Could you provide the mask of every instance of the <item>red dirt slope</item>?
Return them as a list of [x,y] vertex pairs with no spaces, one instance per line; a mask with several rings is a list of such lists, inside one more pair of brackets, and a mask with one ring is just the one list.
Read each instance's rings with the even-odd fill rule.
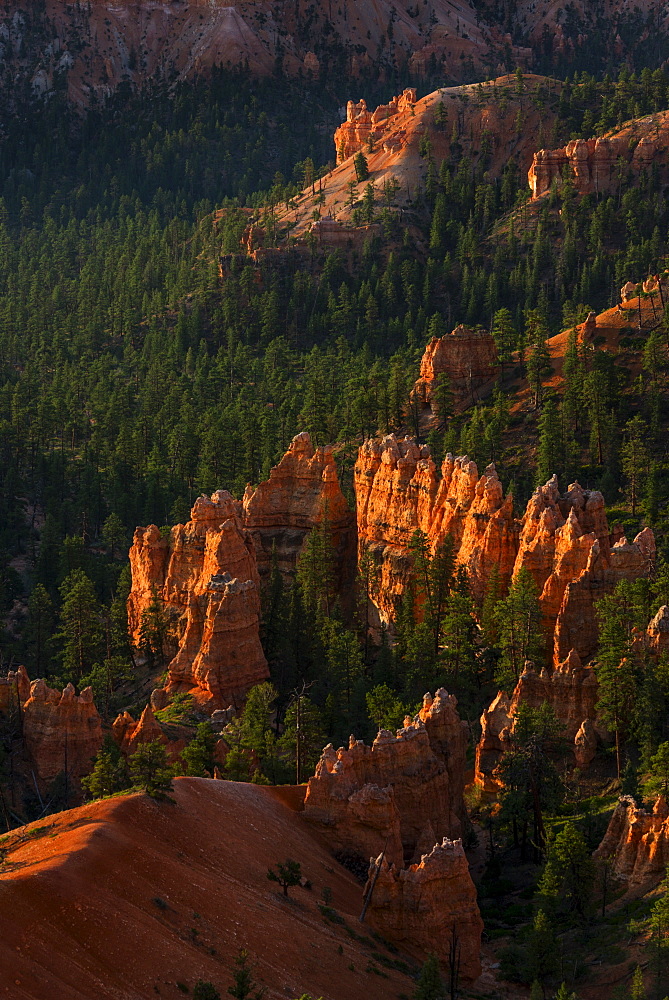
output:
[[[191,989],[198,978],[212,981],[225,996],[239,948],[249,949],[258,979],[267,984],[267,1000],[289,1000],[307,991],[326,1000],[381,1000],[412,991],[412,980],[391,969],[380,970],[368,947],[354,941],[342,926],[327,923],[316,908],[324,885],[332,889],[332,904],[358,933],[368,933],[357,922],[363,892],[351,875],[331,858],[281,793],[261,786],[184,777],[175,781],[174,802],[155,802],[142,794],[113,798],[59,814],[7,835],[1,843],[10,853],[0,877],[0,996],[18,1000],[130,1000],[185,997],[179,983]],[[289,856],[299,861],[313,889],[294,888],[288,901],[266,876],[267,867]]]

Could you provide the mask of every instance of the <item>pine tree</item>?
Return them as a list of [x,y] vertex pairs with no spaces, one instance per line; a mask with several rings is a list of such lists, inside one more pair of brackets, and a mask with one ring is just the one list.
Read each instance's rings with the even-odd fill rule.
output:
[[53,651],[52,636],[54,631],[55,617],[53,604],[47,590],[42,583],[37,583],[28,599],[28,620],[26,630],[26,640],[28,660],[33,676],[43,677],[49,675]]
[[527,568],[522,567],[513,581],[508,596],[500,601],[495,610],[495,617],[499,633],[502,652],[498,676],[499,684],[514,686],[522,672],[526,660],[536,661],[540,656],[542,647],[542,637],[540,631],[540,614],[537,587]]
[[551,397],[546,402],[539,418],[539,442],[537,454],[537,466],[536,481],[537,485],[542,485],[550,479],[553,473],[561,472],[563,465],[563,450],[559,414],[555,403]]
[[621,449],[621,459],[622,469],[626,482],[626,494],[632,508],[632,516],[635,517],[643,495],[643,488],[648,475],[650,457],[645,442],[648,436],[648,430],[647,426],[641,417],[637,415],[626,423],[625,430],[625,440]]
[[253,971],[250,965],[249,953],[244,949],[240,949],[239,953],[235,960],[235,970],[233,974],[234,984],[228,988],[228,994],[236,1000],[262,1000],[266,991],[265,987],[259,988],[253,978]]
[[359,151],[354,157],[353,162],[357,180],[359,183],[365,181],[369,178],[369,170],[367,160],[363,152]]
[[55,638],[62,643],[61,657],[64,677],[77,683],[86,674],[100,657],[103,650],[103,635],[100,615],[101,611],[92,582],[82,569],[74,569],[65,579],[59,589],[62,599],[60,615],[60,629]]
[[181,758],[186,768],[185,773],[189,775],[201,777],[213,776],[214,770],[214,753],[216,742],[216,736],[209,722],[203,722],[197,725],[195,735],[181,752]]
[[546,864],[537,890],[550,906],[560,903],[569,912],[574,912],[584,920],[591,905],[595,876],[595,868],[590,849],[583,836],[571,822],[567,822],[549,843]]
[[285,897],[289,896],[288,892],[289,888],[299,885],[302,876],[300,863],[287,858],[285,862],[277,862],[276,867],[270,867],[267,872],[267,878],[281,885]]
[[164,798],[171,789],[173,770],[168,764],[166,749],[161,741],[157,740],[140,744],[135,752],[129,757],[128,764],[131,777],[134,783],[150,796],[157,799]]
[[416,988],[413,994],[413,1000],[445,1000],[446,993],[440,972],[439,959],[434,955],[429,955],[423,964],[418,977]]
[[615,735],[617,775],[620,779],[622,768],[622,745],[629,730],[637,691],[637,684],[633,661],[630,655],[630,639],[631,621],[620,586],[614,594],[603,597],[595,606],[599,629],[599,647],[595,671],[598,683],[598,694],[597,711],[603,722]]

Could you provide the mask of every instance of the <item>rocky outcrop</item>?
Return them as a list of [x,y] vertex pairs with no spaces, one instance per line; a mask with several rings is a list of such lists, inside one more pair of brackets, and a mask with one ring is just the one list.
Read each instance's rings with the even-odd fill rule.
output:
[[494,377],[499,370],[499,363],[496,345],[489,331],[482,327],[469,327],[460,324],[451,333],[439,338],[433,337],[426,348],[421,361],[420,374],[414,388],[414,397],[430,416],[439,416],[437,403],[433,395],[438,376],[446,376],[450,387],[455,394],[473,400],[477,388]]
[[415,105],[417,98],[415,88],[407,88],[399,96],[395,97],[386,105],[380,105],[373,111],[368,110],[365,99],[360,99],[357,103],[349,99],[347,105],[346,120],[336,129],[334,136],[334,142],[336,150],[336,163],[340,164],[360,150],[366,150],[381,140],[390,120]]
[[112,725],[113,736],[122,753],[126,756],[133,754],[140,743],[159,741],[167,744],[167,739],[159,723],[154,716],[151,706],[147,704],[142,713],[139,720],[135,721],[129,712],[125,711],[117,716]]
[[659,796],[650,812],[637,807],[633,798],[626,796],[620,799],[612,816],[606,833],[595,854],[596,858],[611,860],[615,874],[630,884],[636,884],[659,880],[666,872],[669,861],[669,808],[664,797]]
[[596,719],[597,683],[594,670],[583,666],[577,652],[573,649],[568,656],[552,670],[536,671],[531,663],[527,664],[514,690],[510,707],[511,716],[515,715],[521,703],[537,709],[545,702],[552,707],[567,739],[573,741],[585,719],[592,720]]
[[561,726],[564,738],[572,743],[576,765],[584,770],[595,756],[598,739],[607,735],[605,730],[596,725],[597,681],[594,670],[583,666],[577,652],[572,650],[565,660],[552,670],[544,669],[537,671],[532,663],[527,662],[510,699],[501,691],[481,717],[481,736],[476,750],[475,769],[475,781],[486,792],[495,793],[500,787],[494,773],[503,755],[509,748],[516,714],[521,703],[537,709],[546,702],[552,708]]
[[47,686],[43,678],[32,682],[29,696],[23,705],[23,734],[26,750],[37,777],[41,782],[49,783],[62,773],[66,774],[68,781],[76,783],[78,779],[90,772],[93,760],[102,745],[101,720],[93,701],[93,690],[89,687],[77,695],[71,683],[60,692]]
[[294,573],[297,561],[308,533],[317,525],[326,525],[334,552],[339,589],[352,584],[355,558],[355,518],[340,488],[332,446],[314,448],[308,432],[297,434],[278,465],[271,469],[269,479],[259,484],[255,490],[248,486],[243,501],[244,524],[253,539],[261,579],[267,579],[274,548],[279,568],[288,580]]
[[669,649],[669,606],[663,605],[651,621],[648,626],[646,635],[648,643],[652,651],[657,655],[662,653]]
[[31,683],[25,667],[21,664],[16,671],[9,671],[6,676],[0,678],[0,713],[7,715],[16,710],[30,697],[30,689]]
[[517,531],[511,497],[505,498],[493,464],[479,477],[476,464],[465,457],[445,456],[439,478],[427,446],[419,446],[411,439],[388,435],[380,441],[369,439],[360,448],[354,471],[354,485],[357,501],[359,555],[369,552],[377,569],[371,584],[371,599],[382,622],[392,623],[402,595],[411,578],[412,568],[410,541],[417,528],[425,533],[433,551],[448,534],[452,538],[457,560],[469,571],[473,592],[483,594],[493,566],[497,566],[503,587],[509,582],[517,547]]
[[191,520],[185,525],[176,525],[165,538],[155,525],[136,529],[130,555],[132,586],[128,601],[129,628],[135,643],[140,646],[142,621],[157,606],[160,614],[166,615],[171,625],[171,637],[164,650],[171,656],[168,668],[168,692],[190,691],[200,705],[211,709],[226,707],[232,702],[239,705],[250,687],[268,678],[267,665],[259,639],[259,579],[253,542],[243,527],[236,503],[227,491],[217,491],[211,498],[199,497],[191,512]]
[[596,653],[598,634],[595,612],[595,602],[612,591],[621,580],[632,580],[649,575],[654,568],[656,555],[654,535],[650,528],[644,528],[630,544],[624,536],[609,547],[598,538],[594,538],[588,557],[587,565],[580,575],[566,584],[554,630],[553,649],[553,662],[558,662],[566,657],[571,649],[576,649],[582,660],[586,661]]
[[455,945],[460,975],[466,981],[474,981],[481,973],[480,953],[483,924],[477,904],[476,889],[473,883],[461,841],[444,839],[423,856],[418,863],[400,871],[384,857],[371,862],[366,890],[369,900],[366,919],[383,937],[423,959],[430,954],[436,954],[445,971],[449,969],[451,945]]
[[439,477],[427,445],[419,446],[411,439],[389,435],[380,440],[369,439],[361,445],[353,474],[357,505],[359,558],[369,552],[375,568],[370,581],[370,597],[380,621],[391,626],[402,596],[412,578],[411,538],[417,530],[423,531],[432,552],[449,535],[457,562],[467,570],[473,594],[480,599],[495,567],[503,590],[522,569],[529,571],[538,589],[548,661],[558,666],[574,649],[583,662],[589,661],[597,647],[596,601],[623,579],[631,580],[650,574],[655,562],[655,541],[651,529],[646,528],[630,543],[622,536],[612,544],[602,494],[584,489],[576,482],[561,495],[555,476],[533,494],[520,521],[515,518],[512,497],[505,497],[493,464],[479,477],[477,465],[466,457],[445,456]]
[[509,698],[504,692],[500,691],[489,707],[480,717],[481,735],[476,748],[475,763],[475,782],[485,792],[493,794],[499,790],[500,784],[493,775],[503,755],[509,747],[513,720]]
[[564,147],[553,150],[539,150],[535,155],[528,174],[528,181],[532,191],[532,197],[537,198],[551,189],[553,184],[561,187],[565,176],[569,177],[578,193],[585,194],[611,192],[618,189],[620,172],[629,169],[638,174],[649,167],[657,151],[657,143],[649,136],[642,137],[632,150],[627,134],[584,140],[575,138]]
[[397,865],[414,856],[419,844],[432,843],[445,836],[458,836],[467,822],[463,796],[467,730],[456,712],[456,699],[441,688],[434,698],[426,694],[422,709],[413,721],[407,717],[403,728],[394,733],[381,730],[371,747],[351,737],[348,748],[326,747],[307,788],[304,815],[311,822],[321,827],[333,848],[364,857],[386,851],[386,856]]

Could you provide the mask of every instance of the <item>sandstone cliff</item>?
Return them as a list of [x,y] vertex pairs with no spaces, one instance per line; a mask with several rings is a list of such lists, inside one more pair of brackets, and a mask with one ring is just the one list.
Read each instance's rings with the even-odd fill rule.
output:
[[603,840],[595,853],[595,858],[610,859],[616,875],[632,884],[636,884],[659,879],[665,874],[669,863],[669,808],[663,796],[657,799],[651,812],[637,807],[633,798],[625,796],[619,800]]
[[417,100],[415,88],[407,88],[400,95],[394,98],[386,105],[379,105],[373,112],[368,110],[364,97],[357,102],[349,100],[347,104],[346,121],[335,130],[334,138],[337,165],[341,163],[360,150],[369,151],[382,137],[384,132],[393,124],[392,120],[400,113],[413,107]]
[[466,457],[445,456],[439,478],[427,445],[419,446],[411,439],[388,435],[380,441],[368,439],[360,448],[353,475],[357,503],[359,555],[369,551],[377,567],[370,595],[380,621],[391,625],[413,571],[409,543],[417,528],[425,534],[432,552],[447,534],[453,541],[457,562],[468,570],[473,594],[481,599],[493,568],[497,567],[503,589],[525,567],[537,585],[549,659],[557,667],[574,649],[584,663],[592,657],[598,643],[594,601],[613,590],[617,582],[650,574],[655,562],[655,540],[650,528],[643,529],[630,544],[623,536],[611,544],[603,497],[598,491],[585,490],[576,482],[560,495],[556,477],[534,492],[521,519],[515,518],[512,497],[505,497],[493,464],[479,477],[477,465]]
[[380,857],[370,865],[366,894],[371,894],[366,919],[385,938],[424,959],[428,954],[436,954],[446,972],[449,967],[449,949],[454,942],[459,952],[460,975],[465,981],[475,980],[481,973],[480,953],[483,924],[478,908],[476,893],[461,840],[451,841],[446,838],[421,857],[420,862],[402,870]]
[[337,576],[340,590],[351,585],[355,558],[355,518],[340,489],[332,446],[314,448],[308,433],[304,432],[295,436],[289,448],[277,466],[272,469],[268,480],[259,484],[255,490],[248,486],[243,501],[244,524],[253,539],[261,579],[266,579],[269,572],[273,547],[275,547],[279,569],[288,579],[293,575],[305,538],[315,525],[327,525],[335,555]]
[[638,175],[647,170],[654,164],[666,172],[669,147],[666,136],[666,125],[669,120],[669,113],[661,112],[629,123],[624,127],[598,138],[572,140],[564,147],[552,150],[543,149],[536,152],[527,177],[534,199],[549,191],[554,184],[559,188],[567,176],[577,192],[581,194],[611,193],[618,190],[621,175]]
[[332,847],[364,857],[386,850],[387,857],[398,866],[413,857],[419,844],[433,843],[445,836],[458,836],[467,822],[463,797],[466,742],[466,729],[456,712],[456,700],[440,688],[434,699],[427,694],[420,713],[395,734],[381,730],[371,747],[351,737],[348,748],[326,747],[308,786],[305,801],[305,818],[322,828]]
[[354,485],[357,501],[359,554],[370,551],[378,567],[378,577],[372,584],[372,599],[382,622],[392,623],[402,595],[411,577],[412,565],[408,544],[417,528],[425,533],[433,550],[448,533],[452,537],[458,562],[469,571],[473,592],[482,596],[493,566],[497,565],[503,586],[509,582],[517,548],[517,531],[511,498],[504,498],[501,484],[492,464],[480,478],[476,465],[466,457],[446,456],[438,479],[428,446],[417,446],[411,438],[399,439],[391,434],[379,441],[370,439],[361,446],[354,470]]
[[239,705],[248,689],[268,678],[267,664],[259,640],[259,579],[253,542],[243,527],[236,503],[227,491],[218,491],[210,498],[200,497],[193,508],[187,525],[176,525],[167,537],[162,537],[156,526],[136,529],[130,556],[132,586],[128,601],[129,627],[135,643],[139,644],[143,617],[156,599],[172,625],[172,657],[169,663],[168,691],[190,691],[200,704],[212,709],[226,707],[232,702]]
[[43,678],[32,682],[29,696],[23,705],[23,735],[27,754],[39,780],[46,783],[53,781],[59,774],[66,772],[69,781],[74,782],[91,771],[93,759],[102,745],[101,719],[93,702],[93,693],[90,687],[83,690],[80,695],[76,695],[73,685],[69,684],[60,692],[48,687]]
[[481,327],[475,328],[459,325],[451,333],[439,338],[433,337],[425,349],[421,362],[419,379],[414,383],[414,397],[422,407],[425,415],[438,416],[438,405],[434,396],[436,380],[441,375],[447,376],[452,392],[469,403],[475,398],[477,388],[495,376],[500,369],[495,342],[488,330]]

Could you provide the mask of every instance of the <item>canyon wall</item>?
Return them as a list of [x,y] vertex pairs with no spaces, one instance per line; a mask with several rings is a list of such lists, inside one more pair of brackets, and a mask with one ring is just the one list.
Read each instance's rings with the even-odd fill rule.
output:
[[135,644],[140,645],[143,618],[157,606],[168,618],[171,628],[167,692],[189,691],[201,706],[211,709],[227,707],[231,702],[238,706],[250,688],[268,678],[268,671],[259,636],[260,596],[255,549],[250,535],[243,527],[238,505],[226,491],[217,491],[211,498],[199,497],[191,512],[191,520],[185,525],[176,525],[165,538],[155,525],[136,529],[130,555],[132,586],[128,601],[129,628]]
[[658,881],[663,877],[669,864],[669,808],[664,797],[659,796],[650,812],[636,806],[634,799],[628,796],[620,798],[609,823],[606,833],[594,856],[599,859],[610,859],[615,875],[632,885],[647,882],[651,880]]
[[566,175],[571,181],[576,191],[581,194],[611,193],[619,189],[621,170],[625,175],[628,170],[638,174],[649,168],[659,151],[660,143],[650,135],[642,136],[635,144],[626,130],[619,134],[597,138],[572,140],[564,147],[552,150],[540,150],[536,152],[528,174],[528,181],[534,200],[549,191],[554,183],[560,188]]
[[459,950],[459,968],[462,979],[472,982],[481,974],[480,952],[483,923],[478,909],[476,889],[472,880],[461,840],[452,841],[445,838],[421,857],[420,862],[400,870],[386,858],[372,859],[365,894],[369,897],[366,921],[391,942],[408,950],[423,960],[430,954],[436,954],[445,972],[449,967],[451,944]]
[[422,357],[419,378],[414,385],[414,398],[430,416],[438,416],[438,405],[434,395],[437,377],[445,374],[455,396],[470,402],[475,398],[477,389],[487,382],[499,372],[499,363],[496,345],[489,331],[482,327],[468,327],[460,324],[451,333],[439,338],[433,337],[428,344]]
[[78,695],[70,683],[60,692],[49,687],[42,678],[31,682],[29,696],[22,706],[24,744],[29,760],[39,780],[47,784],[53,781],[59,774],[66,772],[69,781],[76,784],[79,778],[91,772],[93,760],[102,745],[102,733],[101,720],[93,701],[93,691],[89,686]]
[[313,527],[326,524],[333,547],[338,588],[342,592],[353,583],[355,568],[355,515],[350,509],[340,487],[332,447],[314,447],[307,432],[296,435],[282,459],[270,472],[269,479],[259,484],[254,491],[249,485],[243,498],[243,521],[254,542],[260,579],[264,582],[268,578],[273,548],[276,552],[278,567],[288,581],[294,573],[298,558],[307,535]]
[[336,161],[338,165],[360,150],[367,151],[370,145],[374,146],[382,137],[389,125],[398,114],[411,108],[415,105],[417,97],[415,88],[406,88],[399,96],[395,97],[386,105],[380,105],[373,111],[368,110],[364,98],[356,102],[349,100],[347,104],[346,120],[335,130],[334,139],[336,151]]
[[463,796],[467,731],[456,710],[456,699],[441,688],[434,697],[426,694],[422,709],[413,720],[407,718],[402,729],[394,733],[380,731],[371,747],[351,736],[348,748],[326,747],[307,788],[304,813],[306,819],[321,828],[333,848],[363,857],[376,856],[385,849],[387,857],[398,867],[445,836],[459,837],[467,821]]

